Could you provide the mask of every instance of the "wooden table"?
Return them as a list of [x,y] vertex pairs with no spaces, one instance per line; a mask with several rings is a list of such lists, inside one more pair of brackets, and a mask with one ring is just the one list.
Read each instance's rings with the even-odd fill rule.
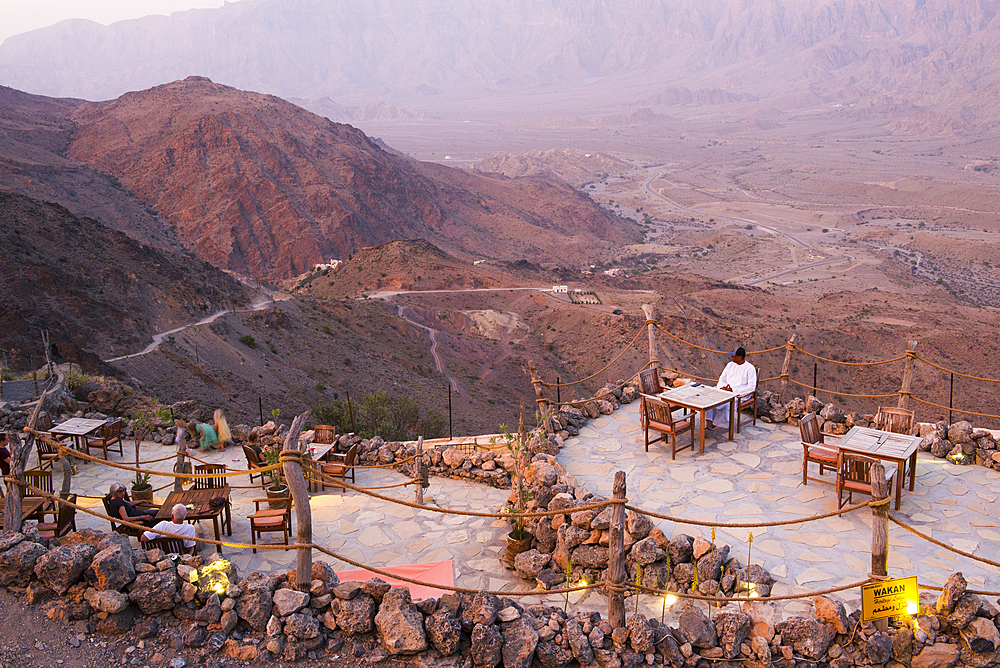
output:
[[82,452],[87,452],[86,443],[86,437],[92,434],[106,424],[107,420],[90,419],[80,418],[71,418],[61,423],[54,426],[48,431],[53,434],[70,436],[73,438],[76,449]]
[[[173,506],[179,503],[188,507],[186,520],[191,521],[197,521],[205,519],[212,519],[216,540],[221,541],[219,521],[222,511],[226,510],[226,519],[223,523],[223,528],[228,528],[227,535],[232,535],[231,514],[229,508],[229,497],[232,490],[228,485],[222,488],[196,489],[181,491],[172,491],[168,496],[159,510],[155,519],[159,521],[170,519]],[[212,497],[223,497],[227,502],[213,509],[209,503]],[[222,553],[221,545],[217,545],[217,552]]]
[[[313,462],[319,462],[327,460],[332,450],[335,448],[336,444],[332,443],[326,444],[317,444],[313,443],[305,453],[305,457]],[[319,481],[311,475],[308,480],[309,491],[318,491]],[[318,475],[322,475],[317,465]]]
[[671,404],[691,410],[699,413],[699,452],[704,453],[706,414],[708,410],[718,407],[726,403],[730,404],[729,434],[728,440],[733,440],[733,423],[735,403],[738,394],[713,387],[694,383],[689,383],[681,387],[661,392],[658,396]]
[[895,462],[897,467],[895,487],[895,510],[900,509],[905,464],[909,461],[909,490],[913,492],[915,484],[915,469],[918,447],[923,437],[894,433],[866,427],[854,427],[835,445],[840,449],[889,462]]

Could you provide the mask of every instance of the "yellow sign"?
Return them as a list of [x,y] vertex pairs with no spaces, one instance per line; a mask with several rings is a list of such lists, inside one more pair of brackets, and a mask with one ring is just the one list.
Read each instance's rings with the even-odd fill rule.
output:
[[916,614],[919,609],[919,601],[917,581],[917,576],[907,578],[891,579],[861,586],[862,621],[867,622],[890,617]]

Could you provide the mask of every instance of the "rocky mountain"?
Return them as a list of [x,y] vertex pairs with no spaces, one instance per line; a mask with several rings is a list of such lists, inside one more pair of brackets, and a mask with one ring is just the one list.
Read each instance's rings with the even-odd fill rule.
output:
[[[48,330],[56,354],[93,371],[100,367],[100,357],[136,352],[148,344],[152,334],[180,322],[188,322],[249,301],[250,291],[241,283],[199,260],[146,246],[94,220],[74,216],[62,206],[0,191],[0,313],[0,341],[4,350],[33,355],[35,360],[44,359],[39,330]],[[27,361],[11,359],[13,368],[24,369]]]
[[558,254],[564,262],[581,262],[609,255],[614,246],[636,238],[636,226],[614,217],[568,185],[542,179],[510,179],[475,175],[435,164],[419,163],[386,151],[359,130],[329,121],[273,96],[241,91],[195,77],[103,102],[81,104],[67,114],[76,127],[65,151],[68,157],[114,178],[170,224],[201,259],[241,274],[277,279],[294,277],[331,258],[344,258],[360,248],[403,238],[425,238],[447,251],[468,257],[510,259]]
[[691,100],[751,99],[810,89],[829,101],[852,102],[884,92],[938,112],[990,120],[996,117],[988,100],[1000,84],[999,0],[668,0],[654,4],[643,0],[560,2],[437,0],[415,4],[396,0],[380,0],[358,4],[344,0],[241,0],[214,10],[197,10],[116,23],[107,27],[80,19],[9,38],[0,47],[0,83],[48,95],[105,99],[190,75],[202,75],[236,87],[310,99],[333,98],[338,105],[403,105],[450,96],[456,99],[494,99],[517,91],[554,90],[587,86],[591,94],[578,103],[607,106],[620,101],[620,95],[602,101],[602,92],[630,89],[675,105]]

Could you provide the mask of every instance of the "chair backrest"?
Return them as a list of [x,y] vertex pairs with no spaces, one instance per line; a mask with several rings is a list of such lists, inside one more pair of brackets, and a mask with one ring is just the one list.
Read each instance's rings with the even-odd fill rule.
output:
[[657,367],[652,367],[644,370],[638,374],[640,389],[641,394],[656,395],[663,391],[661,386]]
[[348,451],[345,458],[345,466],[348,467],[352,466],[357,456],[359,446],[355,443]]
[[[59,504],[59,510],[57,520],[56,536],[61,536],[70,525],[74,524],[75,520],[76,508],[68,504]],[[65,500],[74,505],[77,501],[77,494],[71,494]]]
[[867,486],[870,487],[871,483],[871,467],[877,460],[857,454],[841,451],[839,455],[839,465],[841,478],[845,481]]
[[[24,478],[26,483],[42,490],[47,493],[51,494],[53,490],[52,481],[52,473],[48,470],[31,469],[24,472]],[[38,496],[32,490],[25,488],[24,496]]]
[[102,438],[105,440],[110,440],[121,436],[122,423],[121,420],[116,420],[102,425]]
[[41,459],[41,455],[58,456],[58,451],[52,446],[40,438],[36,438],[36,444],[38,453]]
[[672,430],[674,427],[674,422],[671,407],[667,402],[652,396],[641,394],[641,409],[643,413],[643,419],[646,424],[656,423],[667,427]]
[[914,412],[910,410],[897,408],[885,407],[879,407],[877,414],[876,413],[874,428],[882,430],[902,434],[912,434],[914,418]]
[[52,419],[48,412],[42,411],[37,417],[35,427],[38,431],[50,431],[54,426]]
[[[207,478],[194,478],[194,489],[220,489],[224,487],[226,483],[226,478],[223,474],[223,476]],[[195,474],[217,474],[226,472],[226,465],[218,464],[195,465]]]
[[258,453],[247,445],[245,443],[242,447],[250,469],[263,467],[263,464]]
[[166,554],[186,554],[183,539],[163,536],[147,542],[149,549],[159,548]]
[[334,426],[324,425],[316,425],[314,429],[314,443],[319,444],[328,444],[333,443],[336,437],[336,430]]
[[809,413],[801,418],[799,422],[801,439],[803,443],[814,444],[820,444],[824,443],[823,435],[820,429],[819,419],[816,413]]

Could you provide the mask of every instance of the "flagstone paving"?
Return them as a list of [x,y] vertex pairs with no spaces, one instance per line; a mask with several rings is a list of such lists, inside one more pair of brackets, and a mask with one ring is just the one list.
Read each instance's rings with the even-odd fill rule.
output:
[[[625,470],[630,504],[657,513],[709,522],[763,522],[809,517],[838,509],[833,486],[801,483],[801,449],[797,427],[761,423],[745,427],[732,443],[725,441],[725,429],[707,433],[704,455],[685,450],[673,461],[658,443],[645,453],[636,402],[590,422],[578,436],[567,439],[558,458],[577,484],[609,498],[615,470]],[[410,508],[355,492],[344,493],[331,488],[311,496],[314,541],[362,564],[377,567],[452,559],[457,587],[525,592],[532,588],[500,565],[508,526],[507,521],[447,514]],[[781,526],[749,529],[718,527],[715,541],[728,543],[741,563],[759,563],[778,579],[774,595],[800,593],[863,580],[870,568],[871,511],[862,509],[843,516]],[[955,465],[920,452],[915,492],[905,491],[899,517],[947,545],[988,558],[1000,554],[1000,529],[995,502],[1000,492],[1000,473],[981,467]],[[1000,570],[951,553],[889,523],[889,576],[918,575],[924,584],[942,585],[950,573],[961,570],[973,588],[1000,590]],[[426,505],[457,510],[495,512],[510,492],[468,482],[433,477],[424,497]],[[242,571],[280,572],[295,567],[293,551],[224,548],[224,553]],[[131,473],[87,463],[73,481],[73,492],[100,497],[116,479],[128,483]],[[233,491],[233,542],[250,543],[248,515],[263,491],[258,486]],[[358,470],[357,485],[375,487],[403,482],[403,475],[388,469]],[[234,448],[198,457],[239,470],[247,465],[240,450]],[[669,536],[685,533],[710,539],[710,529],[663,520],[653,520]],[[596,590],[570,595],[570,603],[584,609],[607,610],[603,594]],[[168,456],[174,448],[146,441],[141,448],[144,460]],[[662,600],[640,595],[639,608],[649,615],[661,615]],[[412,501],[411,486],[376,491],[387,497]],[[105,521],[78,513],[77,527],[109,528]],[[778,605],[786,615],[806,613],[808,603],[794,602]],[[836,594],[850,606],[858,606],[859,593],[856,587]],[[527,600],[563,605],[565,596],[540,594]],[[212,526],[206,522],[199,527],[199,536],[213,537]],[[80,500],[85,505],[102,511],[100,498]],[[314,558],[333,561],[336,568],[353,567],[317,553]],[[231,478],[233,485],[249,485],[246,477]],[[154,476],[154,488],[172,480]],[[170,461],[150,466],[168,472]],[[273,542],[275,534],[266,534],[263,540]],[[169,489],[156,493],[160,502]]]

